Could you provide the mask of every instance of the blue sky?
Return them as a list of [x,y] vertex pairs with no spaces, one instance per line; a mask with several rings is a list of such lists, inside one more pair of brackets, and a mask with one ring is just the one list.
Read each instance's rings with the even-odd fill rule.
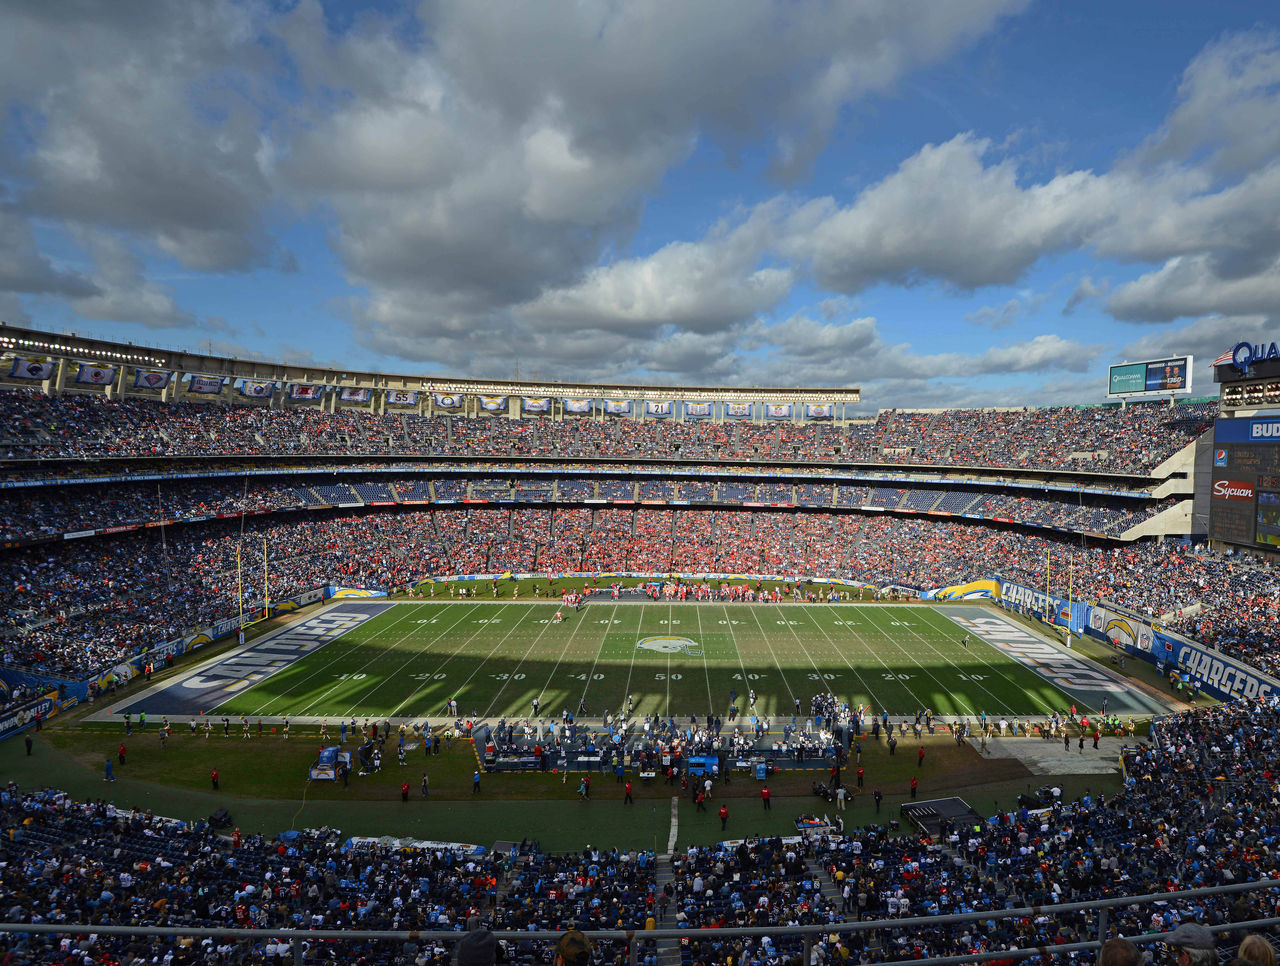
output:
[[1280,288],[1280,42],[1272,3],[1053,4],[1006,0],[877,0],[832,4],[742,0],[527,3],[120,2],[101,5],[9,3],[0,12],[0,95],[6,98],[0,154],[0,319],[160,345],[414,373],[612,380],[629,382],[863,387],[866,408],[1099,402],[1110,362],[1194,352],[1197,385],[1210,392],[1209,360],[1237,341],[1273,336]]

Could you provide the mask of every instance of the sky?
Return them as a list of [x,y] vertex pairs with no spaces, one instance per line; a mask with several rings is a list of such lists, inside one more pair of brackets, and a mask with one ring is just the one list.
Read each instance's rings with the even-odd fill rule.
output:
[[1274,341],[1280,304],[1280,27],[1274,2],[1038,3],[1021,0],[688,0],[386,2],[139,0],[9,0],[0,7],[0,320],[39,328],[242,356],[412,374],[680,385],[861,387],[865,408],[1063,404],[1104,400],[1108,364],[1194,353],[1194,388],[1214,394],[1210,361],[1239,341]]

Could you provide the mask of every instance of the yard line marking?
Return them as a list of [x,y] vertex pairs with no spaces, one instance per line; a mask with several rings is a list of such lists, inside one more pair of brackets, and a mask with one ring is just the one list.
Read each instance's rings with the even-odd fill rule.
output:
[[[802,640],[789,619],[783,619],[786,627],[790,630],[793,636],[813,668],[817,676],[817,687],[819,691],[824,690],[831,691],[830,686],[824,677],[822,671],[804,646]],[[793,708],[796,707],[793,700]],[[799,717],[799,711],[795,716]]]
[[[471,673],[455,691],[460,694],[465,687],[470,683],[506,641],[518,628],[521,622],[533,610],[533,605],[525,605],[525,613],[519,617],[493,647],[475,667]],[[458,654],[454,653],[442,667],[447,665]]]
[[510,676],[505,680],[486,708],[482,717],[488,717],[510,681],[515,680],[514,675],[524,663],[528,656],[538,644],[552,624],[549,620],[537,634],[517,663]]
[[[903,654],[930,677],[943,687],[954,701],[956,696],[954,690],[947,686],[909,651],[905,648],[899,647]],[[936,655],[941,655],[940,651],[935,647],[923,636],[910,628],[914,625],[904,624],[909,634],[919,640],[923,646],[927,648]],[[1002,700],[978,682],[972,682],[996,701]],[[980,713],[979,709],[973,708],[966,713],[976,716]],[[966,699],[964,706],[970,707]],[[1015,683],[1014,688],[1021,689]],[[957,701],[957,705],[962,703]]]
[[708,700],[708,715],[714,715],[714,700],[712,696],[709,667],[707,659],[707,644],[702,639],[704,635],[701,618],[701,614],[700,609],[695,611],[698,621],[699,644],[702,652],[704,670],[704,674],[706,681]]
[[[628,673],[623,696],[623,700],[620,710],[626,707],[626,702],[631,694],[631,682],[634,671],[636,655],[639,650],[638,646],[632,646],[631,653],[631,659],[628,669]],[[640,634],[643,623],[643,610],[644,606],[642,603],[641,610],[640,621],[637,626],[636,635]],[[617,608],[615,604],[615,613]]]
[[734,623],[729,616],[728,607],[722,604],[721,608],[725,615],[725,621],[730,633],[736,655],[739,661],[741,672],[741,679],[745,689],[751,690],[748,680],[748,673],[742,658],[741,651],[738,645],[736,634],[733,630]]
[[[585,708],[585,700],[591,685],[595,671],[607,637],[607,632],[601,637],[591,669],[588,673],[580,699],[579,706]],[[616,604],[610,614],[611,621],[617,613],[617,606]],[[586,623],[585,618],[582,623]],[[601,718],[604,716],[602,711]]]
[[[671,675],[671,656],[668,652],[667,659],[666,688],[666,701],[665,708],[667,716],[671,717],[670,701],[671,687],[670,689]],[[672,626],[671,622],[672,618],[672,606],[669,604],[667,624],[668,629]]]
[[[984,667],[999,675],[1010,688],[1015,691],[1021,691],[1026,699],[1033,705],[1039,705],[1039,699],[1006,673],[1002,668],[992,666],[983,661]],[[1002,700],[979,682],[974,682],[980,688],[985,691],[995,700]],[[985,641],[981,642],[993,650],[997,650],[994,645]],[[1001,715],[1007,715],[1011,712],[1003,711],[992,712]],[[1053,686],[1051,682],[1047,682],[1040,679],[1035,683],[1040,684],[1048,683]],[[942,654],[934,645],[928,645],[937,653]],[[943,616],[942,619],[953,624],[948,617]],[[1013,667],[1021,669],[1022,665],[1015,663]],[[1053,709],[1041,713],[1051,714]],[[973,637],[980,637],[978,634]]]
[[[429,679],[415,689],[398,705],[396,710],[402,708],[411,701],[430,688]],[[463,616],[454,626],[464,618],[474,615],[477,605],[465,606]],[[458,653],[449,655],[442,664],[437,665],[437,673],[448,665]],[[470,635],[464,643],[463,647],[481,633],[483,629],[478,629]],[[358,706],[353,706],[343,717],[347,714],[353,714],[358,710]],[[498,611],[500,613],[511,605],[503,604]],[[459,689],[453,689],[455,697]],[[368,695],[362,695],[362,700]]]
[[751,611],[753,617],[756,621],[766,645],[769,649],[775,665],[791,697],[793,702],[797,699],[795,693],[791,688],[785,674],[768,637],[753,607]]
[[[1027,689],[1011,677],[1004,669],[1009,666],[1007,659],[996,645],[971,632],[957,623],[948,615],[931,609],[930,615],[948,625],[948,632],[952,626],[962,631],[970,638],[971,644],[980,644],[981,648],[968,648],[978,656],[981,666],[1004,679],[1014,689],[1021,690],[1033,703],[1037,700]],[[1043,686],[1047,686],[1061,692],[1060,688],[1050,682],[1036,676],[1036,684]],[[989,661],[981,656],[989,651],[1002,658],[999,663]],[[1015,661],[1014,667],[1023,670],[1027,670]],[[987,608],[982,608],[980,613],[987,613]],[[1050,709],[1046,714],[1052,714]]]
[[[853,673],[860,683],[868,698],[868,702],[873,706],[876,700],[873,691],[857,668],[848,658],[828,632],[821,622],[815,620],[815,624],[823,635],[831,648]],[[830,609],[834,605],[825,605]],[[846,620],[845,626],[849,625]],[[860,652],[864,649],[860,647]]]
[[[383,686],[397,677],[399,673],[413,661],[421,657],[428,648],[442,638],[467,616],[469,611],[463,607],[462,613],[454,623],[443,628],[433,637],[429,636],[423,644],[415,651],[414,656],[404,662],[392,672],[383,675],[379,681],[374,684],[373,688],[361,694],[359,698],[360,702],[366,702]],[[379,660],[389,657],[400,643],[414,636],[414,631],[390,645],[390,649],[379,656]],[[387,717],[392,717],[404,704],[403,700]],[[334,689],[330,688],[324,694]]]
[[[862,647],[864,640],[857,632],[849,631],[862,649],[871,653],[880,662],[887,672],[897,675],[893,668],[884,659],[875,647],[868,648]],[[871,619],[868,611],[868,622],[875,631],[887,639],[897,647],[896,642],[893,642],[889,632],[882,630],[876,622]],[[894,683],[903,687],[916,701],[920,703],[920,697],[908,685],[895,679]],[[834,605],[825,605],[828,610],[834,610]],[[920,704],[920,707],[928,707],[927,702]],[[890,709],[882,707],[882,712]]]
[[567,635],[563,646],[555,664],[549,673],[547,679],[542,688],[537,695],[540,701],[547,690],[551,685],[556,672],[563,661],[567,652],[578,632],[582,628],[586,625],[586,621],[580,621],[575,625],[574,630]]
[[[303,684],[312,678],[323,673],[329,668],[342,661],[347,653],[340,649],[330,652],[328,661],[306,675],[297,685]],[[277,701],[284,702],[297,687],[292,685],[284,694],[274,695],[270,697],[256,709],[245,715],[256,717],[264,714],[271,705]],[[373,641],[378,639],[406,618],[407,613],[396,618],[384,627],[377,630],[367,641]],[[377,660],[383,655],[377,654],[358,669],[355,673]],[[347,634],[343,634],[328,643],[343,639]],[[209,712],[215,714],[221,703]],[[329,690],[341,683],[341,680],[333,684]],[[411,635],[406,635],[399,640],[405,639]],[[309,706],[300,713],[305,713]],[[387,614],[394,613],[388,609]],[[358,630],[358,626],[352,630]]]

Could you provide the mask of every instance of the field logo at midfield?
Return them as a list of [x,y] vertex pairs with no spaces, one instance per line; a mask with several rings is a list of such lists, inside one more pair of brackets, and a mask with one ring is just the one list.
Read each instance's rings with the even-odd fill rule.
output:
[[702,656],[702,649],[696,642],[684,637],[660,635],[647,637],[637,642],[637,648],[655,651],[660,653],[673,654],[684,653],[690,656],[697,657]]

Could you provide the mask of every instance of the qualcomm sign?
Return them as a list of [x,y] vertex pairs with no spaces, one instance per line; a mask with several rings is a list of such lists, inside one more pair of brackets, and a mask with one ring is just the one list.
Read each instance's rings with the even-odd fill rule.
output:
[[1258,362],[1280,359],[1280,345],[1273,341],[1269,344],[1264,343],[1254,344],[1246,342],[1240,342],[1233,347],[1231,358],[1232,364],[1243,373],[1247,373],[1251,365]]

